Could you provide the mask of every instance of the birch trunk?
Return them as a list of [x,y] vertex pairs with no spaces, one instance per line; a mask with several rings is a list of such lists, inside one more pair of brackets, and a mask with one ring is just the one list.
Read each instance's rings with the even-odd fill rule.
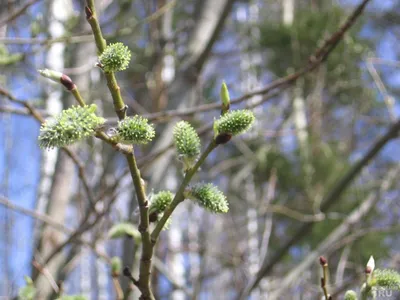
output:
[[[39,197],[37,205],[39,211],[44,212],[60,222],[64,222],[66,209],[69,202],[74,169],[68,157],[57,150],[54,150],[43,154],[43,169],[45,173],[40,186]],[[34,249],[34,259],[40,263],[56,246],[64,240],[64,235],[48,226],[44,226],[38,229],[37,236],[39,240],[37,249]],[[52,38],[60,37],[65,33],[64,28],[61,22],[66,20],[72,12],[72,4],[70,1],[56,0],[51,3],[50,11],[52,15],[49,31]],[[63,70],[64,66],[64,44],[59,43],[51,46],[49,50],[47,61],[47,65],[50,69],[59,70]],[[58,86],[53,90],[49,90],[48,94],[49,96],[46,102],[46,108],[50,114],[58,114],[62,109],[62,89]],[[48,298],[52,292],[52,288],[47,278],[34,269],[32,278],[38,276],[35,283],[40,296],[44,299]],[[59,268],[58,262],[63,260],[63,254],[61,253],[46,267],[50,274],[55,274]]]

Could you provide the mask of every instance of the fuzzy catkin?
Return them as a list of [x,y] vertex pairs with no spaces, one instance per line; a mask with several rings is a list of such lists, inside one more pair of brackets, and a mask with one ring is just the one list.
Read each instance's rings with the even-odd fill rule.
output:
[[167,208],[172,201],[174,196],[171,191],[160,191],[152,196],[151,199],[151,203],[149,208],[149,212],[152,213],[152,212],[161,213]]
[[152,140],[155,136],[155,131],[153,125],[148,123],[147,119],[141,116],[136,115],[133,117],[128,117],[123,120],[118,122],[117,133],[119,140],[124,143],[131,144],[146,144]]
[[69,145],[95,134],[95,130],[105,122],[105,119],[104,119],[95,115],[96,105],[92,104],[93,105],[87,105],[83,107],[79,106],[73,106],[70,108],[61,112],[55,119],[46,121],[40,128],[39,145],[41,148],[50,149],[57,147],[61,147]]
[[199,183],[192,186],[185,192],[185,196],[190,199],[194,200],[201,206],[212,212],[217,213],[224,213],[228,212],[229,208],[227,200],[225,195],[215,186],[211,183]]
[[247,110],[233,110],[235,111],[230,111],[225,114],[219,119],[215,121],[214,127],[217,134],[230,134],[234,136],[246,132],[250,128],[253,123],[255,119],[254,115],[251,111]]
[[128,67],[131,57],[131,53],[127,46],[122,43],[115,43],[113,44],[109,44],[100,56],[99,61],[103,70],[106,72],[115,72],[124,70]]

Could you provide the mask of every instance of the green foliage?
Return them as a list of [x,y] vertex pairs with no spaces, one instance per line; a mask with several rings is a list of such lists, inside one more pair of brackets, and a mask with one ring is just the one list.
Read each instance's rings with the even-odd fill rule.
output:
[[16,63],[20,61],[24,58],[24,55],[21,53],[9,53],[5,45],[0,45],[0,66],[8,66]]
[[35,298],[36,292],[37,292],[35,287],[31,278],[27,276],[24,277],[26,284],[25,286],[19,289],[18,294],[20,300],[34,300]]
[[93,104],[85,107],[73,106],[70,108],[61,112],[55,119],[46,121],[40,128],[39,144],[41,148],[50,149],[56,147],[63,147],[72,144],[95,134],[95,130],[105,122],[103,118],[96,116],[95,111],[97,106]]
[[[297,10],[293,22],[291,26],[276,22],[272,23],[268,21],[260,25],[261,36],[260,41],[260,47],[266,50],[268,57],[267,62],[267,67],[279,77],[283,76],[296,69],[303,67],[307,62],[318,46],[321,46],[325,39],[331,34],[337,31],[338,25],[342,23],[347,13],[344,9],[338,6],[334,6],[327,10],[317,11],[301,9]],[[360,38],[358,34],[362,25],[358,22],[346,35],[342,41],[335,48],[324,65],[326,69],[326,82],[330,84],[326,84],[325,90],[332,96],[336,98],[336,103],[348,103],[357,99],[365,101],[366,96],[372,97],[370,91],[361,84],[362,78],[362,70],[359,65],[363,62],[363,55],[367,53],[369,48],[369,44],[367,40]],[[305,94],[309,94],[315,83],[315,74],[311,74],[305,77]]]
[[246,132],[250,128],[253,123],[255,119],[253,112],[246,110],[235,110],[226,113],[217,120],[215,122],[214,128],[216,136],[220,134],[229,134],[234,136]]
[[189,199],[195,200],[199,205],[214,213],[226,213],[229,209],[227,200],[225,195],[215,186],[211,183],[206,184],[202,183],[194,185],[185,191],[185,197]]
[[265,145],[256,145],[257,149],[255,151],[256,154],[254,158],[256,160],[254,172],[254,177],[258,184],[262,184],[267,179],[271,177],[271,173],[275,172],[279,186],[283,193],[285,190],[297,188],[301,185],[301,177],[297,176],[294,162],[290,160],[286,154],[278,149],[277,147],[273,147]]
[[399,290],[400,288],[400,274],[394,270],[386,269],[380,270],[382,269],[376,269],[373,273],[373,284],[382,287],[390,288],[395,290]]
[[120,258],[116,256],[113,256],[111,260],[111,268],[112,276],[119,276],[120,272],[121,274],[122,267],[122,263]]
[[113,44],[109,44],[100,56],[99,61],[102,67],[105,72],[115,72],[124,70],[128,67],[131,57],[131,53],[127,46],[122,43],[115,43]]
[[344,300],[356,300],[358,299],[357,294],[356,292],[352,290],[349,290],[345,293]]
[[175,126],[173,130],[173,136],[176,149],[180,159],[181,159],[184,164],[184,169],[187,170],[193,166],[200,153],[201,144],[200,139],[197,133],[194,129],[188,122],[184,121],[179,121]]
[[118,122],[117,132],[117,136],[120,141],[124,143],[133,144],[146,144],[152,140],[155,136],[155,132],[153,124],[149,124],[147,119],[138,115],[133,116],[135,117],[128,117],[123,120]]
[[126,222],[122,222],[124,223],[119,223],[112,226],[109,231],[108,234],[108,238],[111,239],[115,239],[124,237],[128,236],[134,238],[137,243],[141,240],[141,236],[139,232],[133,224]]
[[149,209],[149,214],[154,213],[152,212],[158,213],[162,213],[169,205],[172,201],[174,197],[174,195],[169,191],[160,191],[152,196],[151,199],[151,203]]

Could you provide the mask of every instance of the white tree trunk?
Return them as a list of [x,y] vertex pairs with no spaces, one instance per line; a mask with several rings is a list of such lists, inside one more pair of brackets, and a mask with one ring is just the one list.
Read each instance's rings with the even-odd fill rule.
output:
[[[246,200],[248,209],[246,214],[247,218],[247,270],[247,275],[250,279],[255,276],[258,270],[260,262],[260,248],[258,234],[258,216],[256,208],[257,194],[256,187],[254,183],[254,179],[251,174],[252,170],[249,170],[250,174],[244,180]],[[250,53],[246,51],[252,46],[253,42],[259,38],[259,32],[256,26],[253,26],[253,30],[248,38],[244,38],[240,46],[244,51],[241,55],[240,65],[241,71],[241,92],[245,94],[251,91],[258,89],[262,86],[257,74],[251,66],[259,64],[261,60],[261,55],[258,53]],[[241,14],[243,18],[242,22],[249,24],[257,24],[259,20],[259,9],[257,1],[251,1],[247,7],[240,7],[244,10]],[[251,294],[252,298],[256,299],[260,299],[260,291],[257,287]],[[254,96],[249,100],[252,101],[257,102],[261,100],[261,96]],[[257,115],[257,110],[261,111],[263,108],[260,106],[256,108],[255,112]]]
[[[195,103],[198,74],[204,64],[204,54],[208,54],[215,39],[215,34],[219,32],[221,27],[221,20],[224,20],[232,5],[232,0],[199,0],[200,6],[199,16],[196,21],[194,30],[190,34],[186,56],[186,59],[182,62],[182,66],[178,72],[176,77],[171,84],[168,93],[168,109],[183,109],[191,106]],[[165,172],[172,158],[173,151],[169,151],[153,162],[147,173],[151,176],[151,181],[156,187],[165,176]],[[153,149],[153,153],[165,148],[172,142],[172,129],[176,122],[170,122],[164,129]]]
[[[45,212],[50,216],[60,222],[65,221],[65,214],[67,205],[69,201],[69,188],[72,182],[74,168],[67,160],[65,155],[58,157],[58,150],[54,150],[43,153],[43,174],[39,189],[39,198],[37,203],[37,207],[40,212]],[[51,10],[52,18],[49,27],[49,31],[52,38],[61,37],[65,31],[62,22],[67,20],[73,12],[72,7],[72,2],[68,0],[54,0],[51,4]],[[35,248],[34,259],[40,262],[47,257],[56,246],[63,241],[64,236],[49,227],[45,226],[40,228],[37,234],[41,237],[40,248],[38,252]],[[65,46],[61,43],[57,43],[52,45],[49,49],[47,64],[48,68],[60,71],[64,69],[64,52]],[[52,87],[49,83],[48,98],[46,102],[46,108],[49,113],[53,115],[58,114],[62,109],[62,90],[60,86]],[[42,297],[48,297],[52,290],[47,278],[39,274],[36,283],[39,292]],[[62,255],[58,255],[46,268],[53,276],[59,268],[57,261],[62,260]]]

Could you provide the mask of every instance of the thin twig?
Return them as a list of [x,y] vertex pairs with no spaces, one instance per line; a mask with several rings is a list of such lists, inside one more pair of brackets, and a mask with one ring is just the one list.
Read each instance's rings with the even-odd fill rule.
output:
[[65,233],[69,233],[73,231],[72,230],[48,216],[44,214],[39,213],[39,212],[16,205],[5,197],[0,196],[0,205],[1,205],[7,208],[21,213],[30,216],[43,222],[51,226],[56,229]]
[[385,103],[390,117],[393,122],[396,120],[396,114],[394,110],[394,101],[393,97],[389,94],[381,78],[373,64],[371,60],[367,59],[366,64],[368,71],[373,79],[384,100]]
[[[69,156],[77,167],[78,171],[79,178],[83,184],[84,189],[89,201],[91,207],[95,212],[95,205],[94,196],[88,182],[83,163],[80,160],[77,154],[67,147],[60,148]],[[17,103],[24,106],[28,111],[35,119],[41,123],[45,123],[45,120],[41,113],[32,105],[28,102],[20,100],[15,97],[10,93],[4,89],[0,87],[0,95],[2,95],[9,99],[12,102]]]
[[35,260],[33,262],[32,260],[32,265],[47,279],[53,289],[56,293],[59,293],[60,290],[58,286],[53,277],[47,268],[41,265]]
[[194,166],[186,172],[185,176],[173,200],[164,213],[162,217],[156,226],[151,235],[151,239],[154,245],[155,244],[161,231],[168,219],[179,203],[181,203],[184,199],[184,193],[185,189],[194,175],[202,164],[203,164],[208,155],[218,146],[213,139],[209,144]]
[[116,299],[119,300],[123,300],[124,298],[124,294],[117,276],[112,276],[112,279],[116,294]]
[[[33,117],[32,116],[30,112],[27,108],[22,108],[11,106],[4,105],[0,106],[0,112],[13,114],[18,115]],[[39,111],[41,115],[46,117],[48,116],[46,112],[41,110],[37,110]]]
[[[354,11],[342,26],[324,42],[323,46],[317,49],[314,54],[310,55],[309,62],[304,67],[293,73],[272,82],[266,86],[260,89],[243,95],[237,98],[231,99],[231,105],[238,104],[248,99],[258,95],[264,95],[278,88],[286,86],[294,82],[301,77],[312,71],[325,61],[343,37],[363,11],[365,7],[370,0],[364,0]],[[174,110],[164,111],[143,115],[150,120],[168,120],[171,118],[192,115],[201,112],[205,112],[207,111],[221,109],[221,103],[215,102],[181,110]]]
[[0,21],[0,28],[11,22],[17,18],[25,12],[29,7],[37,2],[42,1],[40,0],[31,0],[29,1],[18,9],[4,20]]

